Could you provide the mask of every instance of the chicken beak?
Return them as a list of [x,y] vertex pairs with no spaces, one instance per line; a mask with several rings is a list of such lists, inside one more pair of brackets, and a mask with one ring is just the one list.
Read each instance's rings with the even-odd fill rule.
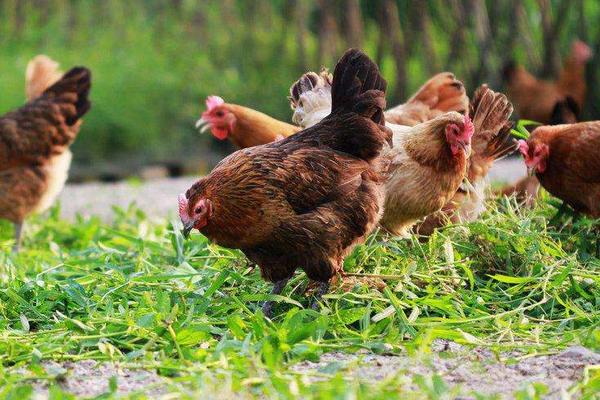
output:
[[194,228],[194,221],[184,224],[184,229],[183,227],[182,233],[185,239],[188,239],[190,235],[191,230]]
[[530,178],[531,177],[535,175],[535,167],[531,166],[532,167],[528,166],[527,169],[527,174]]
[[196,122],[195,127],[200,130],[200,133],[203,133],[210,128],[210,126],[209,121],[203,118],[201,118]]

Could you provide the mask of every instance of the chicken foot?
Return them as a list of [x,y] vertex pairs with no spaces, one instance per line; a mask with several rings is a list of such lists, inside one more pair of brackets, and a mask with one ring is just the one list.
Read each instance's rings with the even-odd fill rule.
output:
[[[274,282],[273,289],[272,287],[271,295],[280,295],[283,290],[287,284],[290,278],[285,279]],[[273,311],[274,301],[268,300],[263,304],[262,309],[263,313],[267,318],[271,319],[273,315]]]
[[317,288],[315,292],[315,298],[310,307],[314,310],[318,310],[319,306],[319,303],[323,295],[327,293],[328,292],[330,287],[330,282],[328,281],[324,281],[326,282],[317,282]]
[[25,224],[22,222],[15,222],[14,225],[15,239],[15,243],[12,249],[13,253],[18,253],[20,248],[22,237],[23,225]]

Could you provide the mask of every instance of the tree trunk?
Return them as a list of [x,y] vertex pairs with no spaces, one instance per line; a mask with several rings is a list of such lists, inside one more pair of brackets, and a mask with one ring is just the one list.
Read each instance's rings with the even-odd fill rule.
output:
[[541,15],[542,28],[544,52],[541,74],[544,77],[556,76],[560,68],[560,58],[558,46],[560,34],[568,17],[568,12],[570,8],[570,0],[562,0],[557,7],[556,18],[552,17],[552,6],[550,0],[538,0],[538,3]]
[[541,63],[537,47],[532,37],[526,12],[521,0],[516,0],[515,11],[517,16],[519,29],[517,34],[522,38],[531,70],[539,70],[540,63]]
[[490,60],[492,47],[491,32],[488,14],[485,2],[478,0],[472,0],[471,5],[474,12],[475,28],[475,34],[479,51],[478,63],[473,76],[472,81],[476,86],[485,81],[489,80],[490,66]]
[[298,60],[297,67],[299,73],[304,73],[309,69],[311,64],[307,58],[308,57],[307,50],[307,44],[308,32],[307,23],[310,12],[310,8],[308,6],[308,2],[304,0],[292,0],[294,4],[293,14],[294,24],[296,27],[296,38],[298,54]]
[[426,56],[425,60],[426,67],[430,75],[440,72],[440,63],[434,47],[434,41],[431,21],[428,9],[425,2],[421,6],[422,9],[418,10],[419,24],[421,32],[421,38],[425,56]]
[[362,46],[363,34],[363,26],[362,15],[359,0],[346,0],[344,3],[345,7],[343,15],[344,15],[344,33],[348,47],[360,48]]
[[467,48],[467,41],[468,21],[467,21],[465,8],[461,0],[450,0],[450,10],[455,22],[454,30],[451,36],[451,45],[446,64],[448,66],[455,64],[462,65],[466,71],[465,51]]
[[334,59],[338,56],[337,23],[334,14],[334,2],[331,0],[318,0],[319,10],[320,15],[319,20],[319,63],[324,66],[332,64]]
[[396,71],[395,78],[395,84],[393,100],[400,101],[404,99],[406,95],[406,50],[401,28],[397,3],[393,0],[383,0],[382,9],[382,13],[384,25],[384,29],[387,37],[391,44],[393,57],[394,57]]

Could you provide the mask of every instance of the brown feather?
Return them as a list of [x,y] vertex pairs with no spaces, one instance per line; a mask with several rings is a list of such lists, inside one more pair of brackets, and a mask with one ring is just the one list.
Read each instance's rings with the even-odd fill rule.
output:
[[207,177],[201,179],[186,192],[189,206],[187,214],[191,215],[199,199],[209,199],[214,206],[214,213],[200,231],[219,245],[240,249],[261,268],[262,276],[271,282],[289,278],[297,268],[303,269],[312,280],[327,281],[341,268],[343,259],[354,246],[364,240],[379,220],[383,201],[383,182],[378,172],[379,156],[389,132],[383,126],[383,116],[385,83],[376,66],[361,52],[350,49],[338,63],[333,81],[335,106],[331,114],[320,123],[285,139],[269,144],[241,150],[222,160]]

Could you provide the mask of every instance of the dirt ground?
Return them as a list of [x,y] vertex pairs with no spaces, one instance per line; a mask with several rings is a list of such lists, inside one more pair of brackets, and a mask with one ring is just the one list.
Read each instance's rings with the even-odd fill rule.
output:
[[[543,383],[550,389],[545,399],[559,399],[573,384],[581,379],[586,366],[600,364],[600,355],[582,347],[575,346],[556,354],[531,357],[521,357],[517,354],[500,354],[501,361],[489,350],[478,348],[466,348],[456,343],[439,340],[432,345],[432,354],[421,358],[410,357],[406,355],[377,355],[365,352],[353,354],[334,352],[323,355],[318,363],[305,361],[292,366],[292,370],[306,375],[309,380],[321,380],[342,370],[347,378],[374,383],[398,375],[405,377],[410,388],[412,378],[417,374],[427,376],[439,374],[450,388],[460,385],[461,393],[460,399],[476,399],[470,392],[475,391],[481,394],[497,395],[502,399],[512,399],[514,392],[531,383]],[[74,362],[43,364],[49,375],[60,376],[59,385],[65,390],[79,397],[93,397],[109,392],[111,377],[116,384],[118,394],[143,393],[152,398],[158,398],[167,394],[166,381],[153,370],[134,370],[120,367],[114,363],[99,363],[90,360]],[[46,380],[33,382],[37,399],[48,399],[48,385]]]
[[[177,195],[185,191],[196,181],[196,177],[184,177],[182,178],[165,178],[150,180],[140,184],[133,184],[126,181],[115,183],[91,183],[67,185],[60,198],[63,217],[72,220],[77,213],[85,216],[98,215],[104,220],[109,220],[113,214],[112,205],[125,208],[133,202],[151,217],[163,218],[176,216],[177,200]],[[511,183],[526,174],[526,170],[521,159],[517,158],[510,158],[498,162],[489,173],[490,181],[497,182]]]

